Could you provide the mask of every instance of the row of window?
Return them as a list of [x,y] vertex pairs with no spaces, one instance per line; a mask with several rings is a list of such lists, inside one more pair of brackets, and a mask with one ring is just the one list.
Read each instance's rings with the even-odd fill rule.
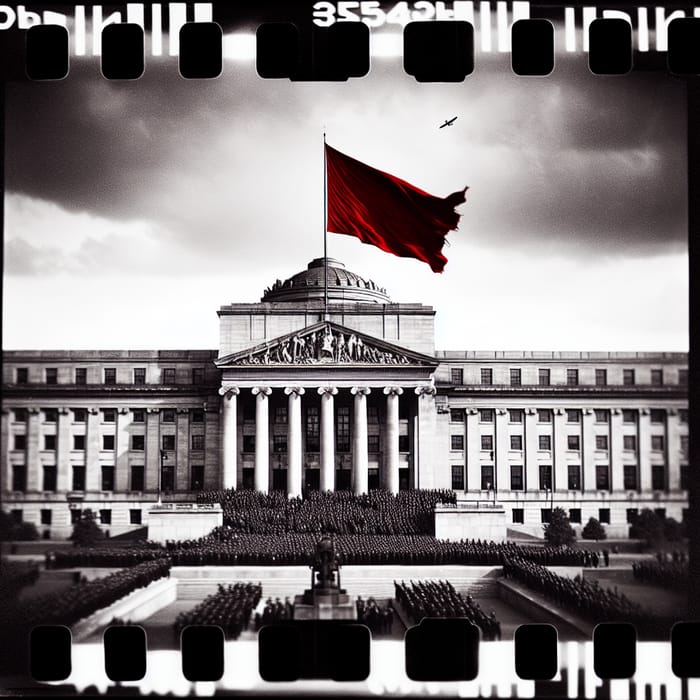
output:
[[[627,464],[623,466],[623,489],[629,491],[636,491],[639,487],[639,477],[637,465]],[[657,491],[662,491],[666,489],[667,479],[666,465],[658,464],[651,466],[651,489]],[[595,472],[595,489],[599,491],[610,491],[610,471],[608,465],[596,465]],[[510,491],[524,491],[524,465],[510,465]],[[567,465],[567,489],[571,491],[581,490],[581,465]],[[539,476],[538,489],[542,491],[552,491],[552,465],[539,465]],[[480,486],[481,490],[488,491],[494,489],[494,465],[481,465]],[[465,490],[465,470],[463,465],[452,465],[452,490]],[[687,490],[688,465],[680,465],[680,489]]]
[[[111,408],[100,409],[101,423],[115,423],[117,419],[117,409]],[[81,408],[70,409],[73,423],[87,423],[88,409]],[[56,423],[58,419],[58,408],[42,408],[43,423]],[[164,423],[176,423],[176,409],[160,409],[160,420]],[[205,423],[205,411],[201,409],[189,409],[188,413],[191,423]],[[13,409],[13,421],[19,423],[27,423],[28,409],[21,407]],[[130,408],[133,423],[146,423],[146,409]]]
[[[493,368],[480,368],[480,382],[482,386],[493,386]],[[538,371],[538,386],[551,386],[551,369],[541,368]],[[579,386],[579,369],[569,368],[566,371],[566,386]],[[522,370],[518,368],[509,368],[510,386],[522,386]],[[662,386],[664,382],[663,369],[652,369],[650,373],[650,381],[652,386]],[[607,369],[595,369],[595,386],[608,386],[608,376]],[[463,368],[451,368],[450,372],[451,384],[464,384],[464,373]],[[623,385],[631,386],[636,384],[636,369],[623,369]],[[678,369],[678,385],[687,385],[688,379],[688,369]]]
[[[40,524],[44,526],[51,526],[53,521],[53,509],[40,509]],[[112,509],[101,509],[97,511],[100,523],[104,525],[110,525],[112,522]],[[141,509],[129,509],[129,523],[133,525],[142,525],[142,513]],[[73,507],[70,511],[71,524],[75,524],[81,520],[82,516],[82,510]],[[22,509],[12,509],[9,514],[15,523],[20,524],[23,520],[23,513]]]
[[[486,451],[494,451],[494,435],[480,435],[480,449]],[[651,435],[651,451],[663,451],[665,447],[665,439],[663,435]],[[637,451],[637,437],[633,435],[624,435],[623,440],[623,449],[627,451]],[[451,435],[451,451],[464,451],[464,435]],[[550,451],[552,447],[552,435],[538,435],[538,449]],[[605,435],[595,435],[595,449],[605,451],[609,450],[609,437]],[[510,435],[510,450],[523,450],[523,435]],[[567,450],[580,450],[580,435],[567,435]],[[689,444],[687,435],[680,435],[680,448],[682,452],[687,454]]]
[[[162,368],[161,373],[161,384],[177,384],[177,368]],[[103,369],[103,384],[108,385],[117,385],[117,371],[115,367]],[[196,385],[204,384],[205,379],[205,368],[191,368],[191,384]],[[58,385],[58,368],[44,368],[44,378],[47,385]],[[133,385],[146,385],[146,368],[133,368]],[[25,385],[29,383],[29,368],[20,366],[16,371],[16,384]],[[87,385],[87,368],[75,368],[74,381],[75,385]]]
[[[571,508],[568,513],[569,521],[574,524],[582,524],[582,514],[580,508]],[[514,508],[512,511],[512,521],[515,525],[524,523],[524,508]],[[610,508],[598,508],[598,521],[602,524],[610,524]],[[628,508],[626,511],[626,520],[627,524],[633,524],[639,514],[639,508]],[[539,510],[541,523],[549,523],[551,520],[551,508],[543,508]],[[666,508],[658,508],[654,510],[655,514],[663,520],[666,518]],[[685,521],[687,517],[687,509],[683,509],[683,520]]]
[[[507,409],[509,423],[516,424],[523,424],[525,409]],[[657,424],[664,423],[667,413],[666,409],[649,409],[650,423]],[[565,409],[566,423],[582,423],[582,409]],[[610,409],[593,409],[595,423],[604,424],[610,422]],[[537,409],[537,422],[545,424],[553,423],[553,409]],[[626,424],[633,424],[637,422],[639,411],[635,409],[622,409],[622,422]],[[494,409],[479,409],[479,423],[493,423],[495,414]],[[465,420],[465,409],[459,408],[450,408],[450,422],[461,423]],[[679,422],[688,423],[688,409],[678,409]]]

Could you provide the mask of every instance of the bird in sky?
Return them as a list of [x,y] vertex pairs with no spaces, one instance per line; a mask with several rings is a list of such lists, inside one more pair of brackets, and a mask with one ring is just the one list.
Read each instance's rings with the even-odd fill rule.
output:
[[456,116],[451,119],[447,120],[439,127],[440,129],[446,126],[452,126],[455,121],[457,118],[457,116]]

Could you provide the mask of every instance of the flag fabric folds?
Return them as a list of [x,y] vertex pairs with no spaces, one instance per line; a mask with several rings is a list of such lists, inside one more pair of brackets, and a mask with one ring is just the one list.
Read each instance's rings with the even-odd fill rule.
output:
[[466,201],[466,187],[443,198],[433,196],[394,176],[376,169],[348,156],[325,144],[327,183],[327,231],[354,236],[364,242],[401,257],[411,257],[428,263],[434,272],[442,272],[447,261],[441,251],[448,231],[457,229],[460,217],[455,208]]

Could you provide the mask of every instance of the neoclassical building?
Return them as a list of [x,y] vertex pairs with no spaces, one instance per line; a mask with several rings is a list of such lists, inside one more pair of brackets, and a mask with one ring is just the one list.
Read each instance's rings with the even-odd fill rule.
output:
[[144,525],[156,500],[194,501],[198,491],[226,488],[282,489],[295,496],[307,490],[453,488],[460,500],[502,504],[512,533],[540,534],[553,506],[566,508],[574,525],[595,517],[607,525],[610,535],[626,536],[632,516],[644,507],[681,521],[687,511],[687,357],[686,353],[445,351],[434,349],[434,309],[419,303],[393,303],[383,288],[349,271],[339,261],[328,259],[328,306],[324,308],[324,259],[316,259],[305,270],[266,289],[260,302],[221,306],[219,351],[169,350],[137,351],[5,351],[3,364],[2,463],[2,506],[17,519],[35,523],[44,537],[66,537],[83,509],[91,508],[112,536]]

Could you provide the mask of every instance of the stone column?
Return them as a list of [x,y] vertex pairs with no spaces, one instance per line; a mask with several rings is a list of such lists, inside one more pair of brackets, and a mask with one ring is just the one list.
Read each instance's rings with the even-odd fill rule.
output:
[[161,451],[160,434],[160,408],[150,407],[146,409],[146,448],[144,470],[145,474],[144,479],[144,486],[146,491],[153,493],[157,493],[160,481],[159,473],[161,468],[160,449]]
[[[508,426],[509,421],[508,410],[501,408],[495,409],[495,444],[494,479],[495,483],[491,485],[492,490],[496,491],[501,490],[508,490],[510,486],[509,452],[510,448],[510,442]],[[489,497],[493,500],[497,499],[497,495],[492,493]]]
[[526,492],[538,489],[538,482],[539,478],[538,469],[538,462],[539,440],[537,428],[537,410],[533,408],[529,408],[524,411],[524,453],[523,476],[523,491]]
[[[70,455],[72,447],[70,430],[71,420],[71,412],[67,407],[58,408],[57,439],[56,462],[56,489],[57,493],[64,493],[70,490],[72,477]],[[40,475],[39,480],[43,484],[43,475]]]
[[368,493],[368,470],[367,415],[366,396],[371,392],[369,387],[351,387],[351,392],[354,396],[353,452],[353,489],[356,494]]
[[568,443],[566,429],[566,414],[564,409],[558,408],[554,410],[553,421],[553,453],[552,476],[552,490],[557,491],[566,490],[568,483],[566,452],[568,448]]
[[238,386],[227,386],[220,387],[219,393],[222,397],[222,452],[221,456],[222,472],[222,488],[227,489],[236,488],[237,482],[237,397],[240,392]]
[[320,491],[333,491],[335,487],[335,453],[334,430],[334,397],[338,392],[336,387],[327,386],[316,389],[321,397],[320,434]]
[[417,444],[418,444],[417,457],[415,461],[414,488],[434,488],[435,480],[435,473],[434,445],[437,426],[436,421],[437,416],[435,402],[436,388],[431,384],[416,387],[414,391],[418,397]]
[[300,497],[302,493],[302,431],[301,408],[301,396],[306,392],[303,387],[297,386],[293,387],[286,387],[284,391],[288,398],[288,438],[287,442],[288,452],[288,497]]
[[387,396],[387,414],[385,444],[384,487],[393,494],[398,493],[399,487],[399,397],[403,392],[403,388],[396,386],[384,387],[383,393]]
[[252,393],[256,398],[256,424],[255,447],[255,490],[266,493],[269,489],[269,405],[268,398],[272,391],[270,387],[252,387]]
[[114,490],[120,492],[128,491],[130,478],[129,469],[129,452],[130,448],[129,439],[130,436],[128,427],[131,423],[131,416],[128,408],[123,407],[118,410],[117,415],[117,424],[115,454],[115,463]]
[[189,491],[190,485],[188,458],[191,447],[190,441],[189,418],[189,408],[180,407],[176,409],[176,443],[174,491]]
[[85,472],[85,491],[98,491],[100,486],[101,478],[101,469],[100,452],[102,447],[100,437],[101,411],[97,408],[93,407],[88,409],[87,420],[87,426]]
[[[609,441],[609,464],[611,484],[611,491],[620,491],[624,490],[624,472],[622,424],[622,415],[620,409],[615,408],[610,410]],[[591,484],[586,485],[586,490],[592,491],[596,489],[595,476]],[[639,478],[638,465],[637,467],[637,473]],[[634,461],[638,464],[638,459]]]
[[26,439],[26,461],[25,465],[26,485],[26,492],[38,491],[40,482],[42,478],[41,472],[42,468],[39,454],[41,433],[40,435],[41,416],[41,412],[39,408],[30,407],[28,411]]
[[595,436],[594,427],[595,415],[592,409],[587,408],[582,411],[582,461],[581,468],[582,490],[587,491],[595,490],[596,471],[595,466]]
[[638,412],[638,422],[637,443],[639,466],[640,483],[641,491],[648,493],[651,491],[652,480],[651,479],[651,448],[650,425],[650,417],[648,409],[643,409]]
[[12,492],[12,473],[13,469],[10,462],[10,450],[15,446],[10,444],[12,440],[10,425],[13,415],[12,411],[8,408],[2,406],[1,413],[1,427],[0,448],[1,452],[0,457],[0,465],[2,465],[3,479],[0,489],[8,492]]
[[466,467],[465,484],[466,490],[471,492],[480,491],[481,479],[481,468],[480,457],[481,447],[479,429],[479,410],[471,407],[465,410],[466,428]]
[[681,461],[680,456],[680,433],[678,429],[679,425],[679,418],[677,409],[668,409],[666,413],[665,451],[668,473],[668,488],[669,492],[676,492],[680,490],[680,465]]

